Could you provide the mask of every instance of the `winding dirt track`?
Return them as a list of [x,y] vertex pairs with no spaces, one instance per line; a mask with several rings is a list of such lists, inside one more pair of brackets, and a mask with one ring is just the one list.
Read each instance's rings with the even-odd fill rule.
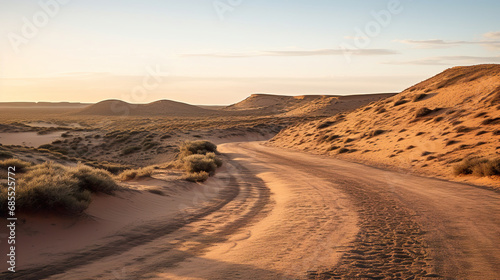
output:
[[174,220],[160,221],[123,232],[121,238],[103,247],[91,248],[78,252],[61,262],[19,271],[14,278],[23,279],[298,279],[350,279],[355,278],[378,279],[390,278],[399,279],[500,279],[500,194],[491,191],[461,184],[396,173],[334,159],[262,146],[259,142],[223,144],[220,149],[228,159],[225,169],[216,176],[211,183],[215,188],[200,191],[218,192],[217,198],[207,201],[200,207],[183,209]]

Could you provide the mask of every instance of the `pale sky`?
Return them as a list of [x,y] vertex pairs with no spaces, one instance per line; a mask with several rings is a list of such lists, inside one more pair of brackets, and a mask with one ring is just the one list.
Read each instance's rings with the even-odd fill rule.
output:
[[500,63],[500,1],[490,0],[465,1],[460,0],[273,0],[39,0],[0,0],[0,102],[21,101],[53,101],[96,102],[106,99],[116,98],[131,102],[142,103],[163,99],[169,99],[196,104],[228,104],[240,101],[253,93],[271,93],[289,95],[314,94],[340,94],[397,92],[450,67],[486,63]]

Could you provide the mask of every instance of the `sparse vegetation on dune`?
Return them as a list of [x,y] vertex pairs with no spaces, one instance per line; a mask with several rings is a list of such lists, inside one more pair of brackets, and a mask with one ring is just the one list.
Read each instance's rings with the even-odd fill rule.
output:
[[490,160],[492,159],[478,158],[469,158],[464,160],[458,164],[454,168],[454,175],[472,175],[482,177],[489,176],[500,175],[500,159],[496,159]]
[[217,153],[217,146],[209,141],[202,140],[192,141],[185,142],[181,145],[178,162],[187,173],[185,177],[186,180],[199,182],[204,181],[214,174],[217,168],[222,166],[223,162],[216,154]]
[[222,166],[223,162],[216,154],[217,152],[217,146],[209,141],[203,140],[197,140],[195,141],[186,141],[181,144],[179,148],[179,152],[176,161],[171,162],[160,165],[155,165],[137,169],[132,169],[126,170],[119,174],[116,178],[123,181],[127,181],[142,178],[151,177],[155,170],[163,168],[166,169],[179,169],[184,171],[187,173],[182,177],[188,181],[197,182],[202,182],[214,175],[217,168]]
[[191,182],[202,182],[206,181],[209,178],[210,174],[204,171],[200,171],[202,172],[190,173],[188,173],[183,176],[184,179]]
[[214,144],[208,141],[204,140],[198,140],[196,141],[187,141],[181,144],[179,157],[182,158],[192,155],[198,154],[202,154],[204,155],[208,153],[217,153],[217,146]]
[[148,166],[150,167],[146,167],[137,169],[132,169],[126,170],[121,173],[117,176],[117,178],[123,181],[125,181],[142,178],[151,177],[155,169],[156,169],[155,166]]
[[[334,116],[303,123],[284,129],[270,141],[272,145],[341,157],[349,160],[376,165],[381,165],[396,168],[411,168],[414,172],[432,176],[444,176],[450,179],[456,178],[452,171],[455,164],[472,155],[492,160],[467,161],[467,165],[474,163],[474,167],[463,168],[458,174],[475,174],[479,176],[495,174],[497,158],[500,147],[497,138],[500,134],[499,102],[500,98],[500,64],[451,68],[394,96],[373,102],[363,107],[345,114],[341,123]],[[480,184],[500,186],[500,177],[493,176],[489,180],[481,179]],[[329,134],[341,136],[336,139],[330,139]]]
[[11,158],[10,159],[2,160],[0,162],[0,169],[2,169],[4,170],[12,166],[16,168],[15,169],[16,173],[21,173],[27,171],[25,170],[33,164],[19,159]]
[[197,154],[195,155],[191,155],[186,157],[182,159],[184,169],[189,173],[197,173],[203,171],[204,171],[210,174],[214,174],[215,170],[216,170],[217,166],[216,162],[214,158],[211,158],[206,155]]
[[[68,215],[78,214],[85,210],[91,203],[91,193],[101,193],[112,194],[117,190],[121,188],[112,178],[110,174],[105,171],[96,169],[82,165],[75,167],[68,167],[51,162],[42,163],[28,168],[25,174],[20,175],[16,191],[16,204],[18,211],[27,212],[54,212],[59,214]],[[6,188],[2,188],[0,196],[0,207],[3,211],[6,206],[7,196],[7,192]]]

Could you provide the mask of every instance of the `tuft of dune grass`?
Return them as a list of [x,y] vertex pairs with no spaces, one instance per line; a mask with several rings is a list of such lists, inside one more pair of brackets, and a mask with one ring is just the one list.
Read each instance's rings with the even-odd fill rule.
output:
[[179,156],[181,159],[188,156],[196,154],[202,154],[204,155],[208,153],[217,153],[217,146],[214,144],[208,141],[204,140],[198,140],[196,141],[187,141],[181,144]]
[[126,170],[119,174],[117,177],[119,180],[126,181],[142,178],[151,177],[155,169],[156,169],[155,166],[148,166],[150,167],[146,167],[137,169],[132,169]]
[[[29,167],[17,182],[16,193],[16,208],[23,212],[51,212],[66,215],[80,214],[90,205],[92,193],[101,193],[112,194],[117,190],[121,188],[113,179],[107,171],[95,169],[84,165],[79,165],[75,167],[68,167],[58,164],[50,162],[45,163]],[[2,188],[0,192],[0,209],[5,210],[7,206],[7,192],[6,188]]]
[[472,175],[480,177],[485,177],[489,176],[500,175],[500,159],[496,159],[490,160],[492,159],[476,158],[470,158],[464,160],[458,164],[454,167],[454,175]]

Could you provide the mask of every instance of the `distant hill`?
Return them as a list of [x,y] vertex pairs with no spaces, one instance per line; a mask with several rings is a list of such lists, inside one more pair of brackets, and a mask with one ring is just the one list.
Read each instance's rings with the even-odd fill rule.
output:
[[266,94],[254,94],[242,101],[222,109],[222,110],[232,112],[238,112],[246,114],[267,115],[273,114],[287,116],[326,116],[342,112],[350,111],[374,101],[389,97],[395,94],[390,93],[388,94],[370,94],[345,96],[327,95],[313,95],[289,96]]
[[89,115],[112,116],[125,116],[123,115],[137,116],[200,116],[217,114],[217,111],[211,110],[188,104],[169,100],[162,100],[146,104],[133,104],[118,100],[105,100],[85,108],[77,113],[79,115]]
[[0,102],[0,107],[5,108],[52,108],[50,107],[57,108],[76,108],[76,109],[85,107],[91,105],[90,103],[68,102]]
[[352,160],[421,171],[427,173],[451,176],[454,166],[463,159],[475,157],[492,160],[499,157],[500,147],[500,64],[451,68],[396,95],[359,108],[352,112],[312,122],[299,124],[284,130],[270,141],[274,145],[325,154],[336,155]]

